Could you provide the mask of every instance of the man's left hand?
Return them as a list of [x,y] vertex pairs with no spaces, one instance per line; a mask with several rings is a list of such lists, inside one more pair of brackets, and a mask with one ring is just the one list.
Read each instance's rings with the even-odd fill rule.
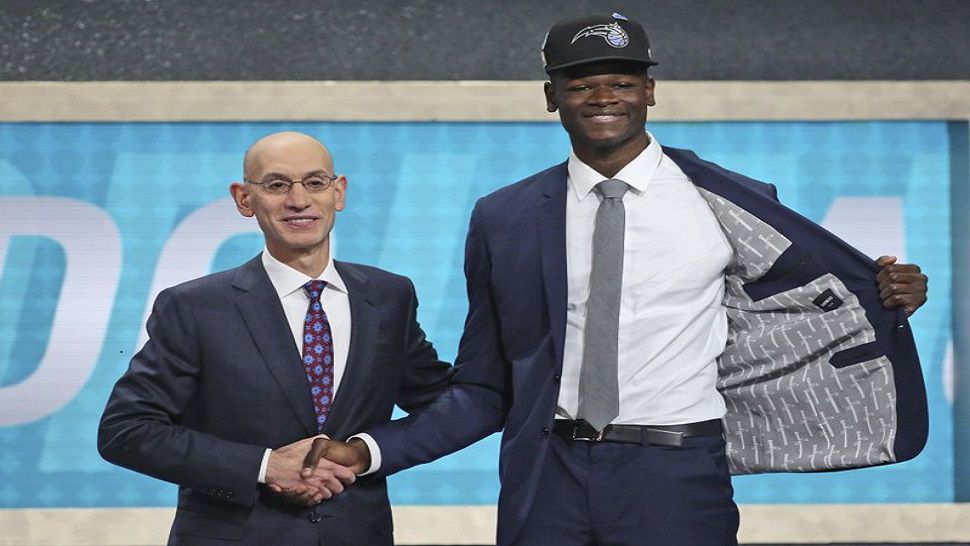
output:
[[912,314],[927,301],[927,287],[928,277],[922,273],[920,267],[914,264],[898,264],[896,256],[880,256],[875,263],[881,268],[877,276],[881,298],[885,307],[890,308],[902,307],[908,316]]

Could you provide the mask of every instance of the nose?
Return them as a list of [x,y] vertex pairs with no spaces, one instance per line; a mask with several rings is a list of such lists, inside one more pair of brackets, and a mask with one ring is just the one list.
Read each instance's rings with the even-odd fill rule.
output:
[[589,96],[589,102],[595,104],[610,104],[616,102],[616,97],[611,87],[603,85],[601,86],[595,86]]
[[296,210],[304,210],[310,206],[310,201],[309,194],[301,182],[293,184],[290,189],[286,194],[286,201],[285,203],[287,207]]

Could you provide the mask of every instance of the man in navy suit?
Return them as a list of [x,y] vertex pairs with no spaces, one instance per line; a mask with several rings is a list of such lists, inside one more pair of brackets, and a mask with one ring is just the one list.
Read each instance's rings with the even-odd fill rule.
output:
[[[876,263],[776,201],[774,187],[707,163],[688,151],[662,147],[644,128],[648,108],[654,105],[655,82],[646,72],[653,63],[643,27],[617,14],[562,21],[551,29],[543,46],[547,110],[558,113],[573,145],[569,160],[480,199],[472,213],[466,247],[468,314],[456,364],[455,386],[424,410],[366,431],[380,451],[379,475],[392,473],[446,454],[502,427],[498,545],[724,546],[736,544],[738,513],[732,498],[731,472],[801,471],[848,468],[902,461],[917,455],[926,438],[926,404],[918,361],[906,317],[925,301],[926,279],[917,268],[884,256]],[[319,454],[360,470],[370,465],[371,453],[362,439],[345,443],[317,440],[305,464],[309,473]]]
[[255,217],[265,237],[266,251],[242,266],[169,288],[158,296],[147,326],[150,338],[112,392],[100,424],[98,446],[105,460],[179,485],[178,505],[168,544],[313,545],[389,545],[393,543],[391,516],[384,477],[364,477],[346,492],[342,487],[354,481],[354,474],[339,465],[321,464],[312,475],[300,477],[300,466],[314,436],[344,437],[389,420],[394,404],[410,411],[428,404],[447,387],[452,369],[437,356],[416,320],[417,300],[410,280],[372,267],[336,261],[331,256],[330,235],[337,213],[345,208],[347,180],[335,174],[332,156],[322,144],[307,135],[289,132],[270,135],[256,142],[245,155],[244,181],[231,184],[231,193],[242,216]]

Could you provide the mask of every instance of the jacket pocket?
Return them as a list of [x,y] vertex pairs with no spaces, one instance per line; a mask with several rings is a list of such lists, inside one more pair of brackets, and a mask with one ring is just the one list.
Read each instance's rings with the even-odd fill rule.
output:
[[239,540],[244,536],[246,522],[253,507],[208,500],[193,496],[189,502],[185,502],[177,509],[172,528],[172,535],[184,535],[223,539],[228,540]]

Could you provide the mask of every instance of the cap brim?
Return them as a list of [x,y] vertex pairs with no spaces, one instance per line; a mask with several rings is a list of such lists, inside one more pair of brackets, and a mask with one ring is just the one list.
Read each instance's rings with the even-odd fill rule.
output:
[[547,74],[557,70],[578,66],[600,62],[613,61],[621,61],[630,62],[647,66],[654,66],[659,64],[653,60],[646,61],[641,58],[637,58],[625,56],[617,56],[613,55],[585,59],[564,63],[550,67],[548,66],[544,69]]

